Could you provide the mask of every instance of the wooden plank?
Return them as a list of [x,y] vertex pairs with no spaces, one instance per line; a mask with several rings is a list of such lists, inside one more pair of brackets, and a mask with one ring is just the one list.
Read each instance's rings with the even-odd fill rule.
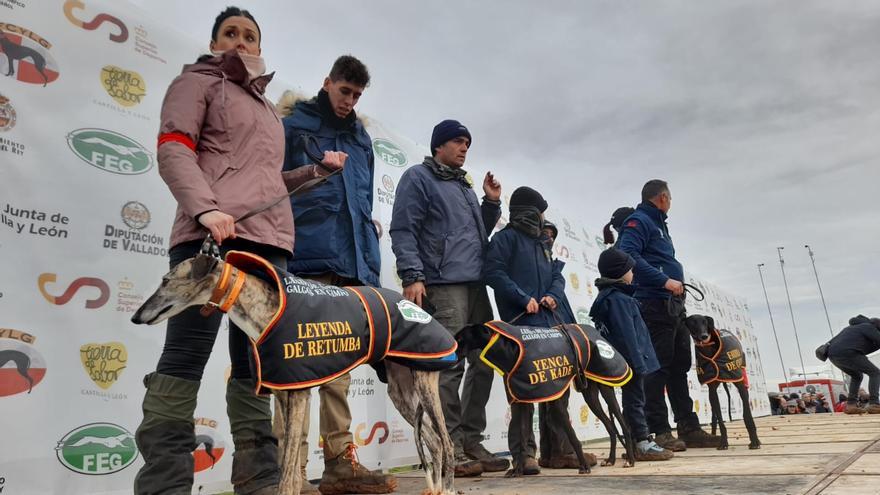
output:
[[[749,495],[762,493],[778,495],[797,495],[806,483],[804,476],[697,476],[689,477],[667,476],[595,477],[586,476],[534,477],[508,479],[496,477],[484,478],[462,478],[454,480],[457,493],[489,495],[556,495],[564,493],[573,494],[652,495],[669,493],[684,494]],[[400,478],[397,494],[418,494],[425,488],[424,479]]]
[[861,474],[880,475],[880,453],[876,453],[866,452],[858,459],[846,469],[843,473],[847,475]]
[[829,486],[822,491],[820,495],[880,495],[880,476],[874,475],[850,475],[844,474],[838,478]]

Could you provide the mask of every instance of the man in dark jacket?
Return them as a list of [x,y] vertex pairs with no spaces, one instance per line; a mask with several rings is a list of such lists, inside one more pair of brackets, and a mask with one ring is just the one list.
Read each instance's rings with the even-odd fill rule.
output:
[[[880,349],[880,319],[859,315],[849,320],[849,325],[830,340],[828,351],[828,358],[837,367],[850,376],[849,393],[845,413],[850,414],[860,414],[866,412],[873,414],[880,414],[880,401],[878,401],[878,392],[880,392],[880,370],[866,356]],[[869,378],[869,400],[866,408],[862,408],[858,405],[859,399],[859,390],[865,373]]]
[[[379,285],[380,259],[378,236],[372,221],[374,159],[370,137],[353,109],[370,81],[369,72],[362,62],[348,54],[337,59],[317,96],[307,101],[281,101],[286,143],[284,170],[314,166],[310,156],[320,156],[327,151],[340,151],[348,155],[345,168],[319,186],[290,198],[295,220],[295,245],[293,258],[288,265],[288,271],[301,277],[332,285]],[[353,458],[353,437],[350,431],[352,417],[348,401],[350,373],[319,387],[320,407],[320,432],[323,439],[325,467],[320,489],[323,494],[352,493],[370,486],[371,493],[387,493],[394,489],[396,482],[391,476],[367,470]],[[306,417],[300,463],[304,467],[308,454],[308,419]]]
[[602,252],[598,260],[600,278],[594,283],[600,291],[590,310],[590,316],[600,331],[628,362],[633,372],[632,378],[623,387],[623,414],[631,430],[633,439],[637,442],[635,448],[636,461],[657,461],[668,460],[673,457],[672,451],[659,446],[650,438],[644,410],[645,406],[644,377],[660,368],[650,338],[649,332],[641,316],[638,303],[631,295],[635,260],[624,252],[612,247]]
[[[675,259],[675,251],[666,223],[667,214],[671,206],[671,195],[666,181],[656,179],[647,182],[642,189],[642,201],[633,213],[624,222],[617,247],[634,258],[636,263],[634,271],[634,297],[640,301],[642,316],[650,332],[652,343],[661,368],[646,376],[644,385],[646,402],[645,409],[648,426],[660,446],[676,452],[690,447],[702,448],[717,447],[722,443],[720,437],[708,434],[701,429],[698,418],[693,409],[693,401],[689,395],[687,376],[692,364],[691,338],[683,322],[685,317],[683,275],[683,266]],[[664,391],[668,393],[678,431],[679,439],[672,435]]]
[[[548,241],[544,234],[544,212],[549,205],[538,191],[524,186],[516,189],[510,197],[510,220],[506,227],[493,236],[489,245],[484,271],[484,279],[492,288],[501,319],[512,324],[542,327],[550,327],[564,323],[576,323],[564,294],[565,281],[561,271],[563,264],[554,264]],[[509,441],[511,451],[526,451],[527,457],[523,474],[537,474],[540,470],[535,458],[536,448],[534,434],[530,431],[528,438],[521,438],[519,429],[511,429]],[[553,456],[553,448],[544,448],[542,452],[542,463],[547,467],[567,467],[564,457],[567,452],[555,448],[557,456]],[[551,428],[544,428],[545,433],[558,438],[560,446],[569,444],[564,436],[555,435]],[[539,424],[546,422],[546,407],[539,406]],[[560,398],[567,408],[569,392]],[[542,446],[548,447],[549,442],[542,436]]]
[[[472,136],[465,126],[454,120],[445,120],[434,127],[431,140],[431,156],[406,170],[398,184],[389,233],[405,298],[433,311],[433,316],[454,335],[467,324],[481,324],[494,319],[487,292],[481,277],[489,233],[500,218],[501,187],[490,172],[484,178],[482,186],[485,196],[480,204],[463,167]],[[493,371],[480,360],[477,350],[467,358],[469,364],[461,397],[458,389],[464,374],[464,361],[440,374],[440,392],[447,428],[455,446],[456,476],[476,476],[484,471],[505,471],[509,461],[490,454],[481,444],[486,422],[485,409],[493,379]]]

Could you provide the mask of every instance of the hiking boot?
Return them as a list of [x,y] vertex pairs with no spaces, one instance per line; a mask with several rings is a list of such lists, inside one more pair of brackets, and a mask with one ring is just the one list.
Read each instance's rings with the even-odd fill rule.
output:
[[502,472],[508,469],[510,464],[508,460],[491,453],[481,444],[481,443],[477,443],[464,449],[464,453],[471,459],[481,462],[483,472]]
[[536,459],[532,456],[528,456],[525,461],[523,468],[523,475],[528,476],[539,475],[541,471],[538,463]]
[[[565,454],[565,455],[547,458],[542,457],[538,461],[540,467],[552,469],[579,469],[580,467],[579,461],[575,453]],[[597,457],[593,454],[585,451],[583,453],[588,465],[591,466],[596,466],[598,463]]]
[[[678,434],[679,440],[683,441],[687,448],[717,448],[721,446],[722,442],[722,438],[719,436],[709,434],[702,430],[699,426],[695,426],[686,430],[679,429]],[[655,439],[657,443],[665,448],[669,448],[661,444]]]
[[671,459],[674,455],[673,451],[661,447],[654,441],[649,439],[637,442],[635,450],[635,459],[640,462],[647,461],[665,461]]
[[880,404],[869,404],[866,409],[867,414],[880,414]]
[[370,471],[358,462],[355,451],[356,447],[350,443],[347,449],[341,454],[335,458],[325,461],[325,468],[318,490],[324,495],[363,494],[380,494],[391,493],[397,488],[398,482],[393,476],[384,474],[380,471]]
[[843,413],[848,414],[862,414],[866,412],[863,408],[859,407],[857,403],[847,403]]
[[481,461],[473,460],[462,451],[456,450],[454,461],[455,462],[454,475],[456,477],[473,477],[480,476],[483,472],[483,466]]
[[318,487],[312,484],[309,480],[307,475],[305,466],[301,466],[300,471],[302,482],[300,493],[303,494],[316,494],[320,493]]
[[657,434],[654,439],[654,442],[662,448],[675,452],[685,451],[687,447],[686,443],[672,435],[671,431],[663,433]]

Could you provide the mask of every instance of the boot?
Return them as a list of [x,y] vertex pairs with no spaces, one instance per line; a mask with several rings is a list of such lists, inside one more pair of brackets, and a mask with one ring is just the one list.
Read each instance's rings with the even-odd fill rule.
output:
[[661,447],[652,440],[648,439],[637,442],[635,450],[635,459],[640,462],[649,461],[663,461],[671,459],[674,455],[672,451]]
[[300,493],[300,495],[306,495],[308,494],[315,495],[320,493],[317,487],[310,482],[307,476],[306,470],[305,466],[300,466],[300,472],[302,483]]
[[270,402],[269,398],[256,395],[254,381],[250,379],[230,379],[227,384],[226,397],[227,409],[234,446],[231,480],[235,494],[250,495],[276,493],[280,477],[277,457],[278,449],[277,440],[272,434]]
[[473,477],[480,476],[483,472],[483,466],[481,462],[472,459],[463,452],[463,450],[456,448],[454,460],[455,465],[454,470],[454,477]]
[[468,457],[481,463],[483,472],[501,472],[505,471],[509,468],[510,464],[507,459],[495,455],[490,452],[480,443],[475,444],[465,448],[464,451]]
[[196,446],[193,416],[200,382],[178,378],[153,372],[145,376],[143,382],[147,389],[142,406],[144,417],[135,434],[135,441],[145,463],[136,475],[134,483],[134,493],[138,495],[169,494],[191,494],[194,476],[194,460],[192,453]]
[[379,471],[370,471],[358,462],[355,453],[355,448],[354,444],[349,444],[347,449],[343,453],[332,459],[325,460],[325,467],[319,488],[320,492],[324,495],[363,494],[383,494],[393,492],[397,487],[397,479],[390,475],[383,474]]
[[865,411],[869,414],[880,414],[880,404],[870,403],[867,407]]
[[665,449],[675,452],[685,451],[688,448],[684,441],[673,436],[672,432],[668,430],[668,432],[657,434],[654,440],[656,444]]
[[691,426],[678,426],[678,438],[683,441],[688,448],[718,448],[721,444],[722,440],[720,436],[711,435],[702,430],[698,424]]
[[532,456],[528,456],[525,461],[523,468],[523,475],[528,476],[532,476],[540,474],[540,468],[538,463],[536,459]]
[[[538,461],[540,467],[552,469],[576,469],[580,468],[579,461],[575,453],[566,454],[548,458],[541,457]],[[597,457],[592,453],[584,451],[583,454],[589,466],[596,466],[598,462]]]
[[859,415],[865,413],[865,409],[861,407],[856,403],[852,403],[848,402],[844,411],[845,414],[855,415]]

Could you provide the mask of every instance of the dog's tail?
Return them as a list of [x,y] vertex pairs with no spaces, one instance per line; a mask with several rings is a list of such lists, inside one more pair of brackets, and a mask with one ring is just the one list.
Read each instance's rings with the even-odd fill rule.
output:
[[729,422],[733,422],[732,415],[732,405],[731,396],[729,388],[729,384],[725,381],[723,384],[725,392],[727,396],[728,402],[728,408]]

